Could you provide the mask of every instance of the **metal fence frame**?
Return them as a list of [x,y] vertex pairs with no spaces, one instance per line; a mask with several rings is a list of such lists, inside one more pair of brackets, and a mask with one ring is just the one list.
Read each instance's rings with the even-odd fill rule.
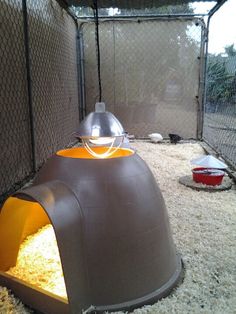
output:
[[[120,22],[125,21],[125,22],[150,21],[193,21],[197,19],[201,25],[201,36],[200,55],[199,57],[200,61],[199,72],[198,93],[196,96],[196,100],[198,104],[198,111],[197,124],[196,139],[202,139],[203,116],[204,110],[204,96],[205,78],[206,56],[205,56],[208,31],[204,19],[192,14],[178,15],[177,14],[173,16],[165,15],[141,16],[125,16],[121,17],[115,16],[111,18],[107,17],[100,17],[101,23],[112,22],[116,21]],[[87,113],[86,97],[85,86],[85,68],[84,64],[85,60],[84,55],[84,43],[83,28],[86,23],[94,23],[94,19],[90,17],[83,17],[83,18],[78,19],[79,28],[78,26],[78,35],[77,37],[79,50],[78,59],[80,78],[80,108],[81,116],[84,118]]]
[[[205,56],[204,80],[203,91],[204,91],[203,100],[203,110],[202,133],[202,140],[208,145],[211,152],[215,151],[215,155],[222,158],[227,162],[231,169],[230,174],[236,182],[236,142],[234,145],[234,154],[228,150],[222,149],[221,145],[222,143],[218,146],[217,141],[213,140],[212,136],[210,136],[206,133],[207,125],[205,125],[206,120],[206,116],[207,94],[207,86],[208,80],[207,82],[208,77],[207,68],[209,60],[208,45],[209,47],[209,38],[210,26],[211,20],[214,15],[221,7],[228,0],[220,0],[213,9],[209,12],[207,22],[206,31]],[[215,129],[219,131],[222,127],[219,123],[217,127],[217,120]],[[234,132],[236,133],[236,128],[234,128]],[[236,107],[236,102],[235,105]]]
[[[38,169],[36,161],[35,136],[34,113],[32,103],[32,88],[31,67],[29,35],[28,9],[27,0],[21,0],[24,38],[25,61],[27,88],[28,107],[30,134],[30,140],[31,154],[30,158],[31,162],[31,169],[28,169],[27,175],[21,178],[12,185],[10,189],[2,192],[0,190],[0,203],[10,194],[15,190],[18,189],[35,174]],[[209,26],[211,18],[214,14],[227,0],[222,0],[209,12],[206,26],[202,21],[202,31],[200,60],[199,85],[197,100],[198,104],[197,138],[204,141],[215,149],[217,148],[203,136],[204,114],[204,106],[206,102],[206,71],[207,67],[208,45]],[[81,121],[86,116],[86,109],[85,76],[84,61],[83,38],[83,25],[88,22],[91,22],[91,17],[86,17],[78,19],[68,8],[65,4],[64,0],[56,0],[62,8],[66,9],[68,15],[73,19],[77,33],[76,45],[77,53],[77,82],[79,102],[79,117]],[[183,20],[187,19],[190,20],[199,16],[196,15],[183,15],[182,14],[173,16],[167,15],[141,16],[135,16],[115,17],[109,18],[105,17],[101,17],[101,21],[126,20],[132,21],[137,21],[137,19],[148,20]],[[223,157],[236,169],[236,161],[235,163],[230,160],[224,155]]]

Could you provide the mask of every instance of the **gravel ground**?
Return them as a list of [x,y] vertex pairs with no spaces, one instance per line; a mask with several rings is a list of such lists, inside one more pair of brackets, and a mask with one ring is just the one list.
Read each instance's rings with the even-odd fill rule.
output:
[[[145,142],[136,142],[131,144],[149,165],[161,189],[166,202],[174,238],[178,250],[181,254],[185,265],[185,275],[183,283],[176,288],[171,295],[151,306],[147,306],[134,310],[134,314],[156,313],[161,314],[179,313],[177,314],[196,313],[232,314],[236,312],[236,264],[235,260],[236,254],[236,190],[234,184],[231,190],[220,192],[211,193],[193,190],[178,183],[178,177],[190,174],[191,167],[188,160],[203,154],[201,146],[196,143],[189,143],[173,145],[168,143],[156,144]],[[0,288],[0,314],[19,314],[28,313],[27,309],[22,307],[5,289]]]

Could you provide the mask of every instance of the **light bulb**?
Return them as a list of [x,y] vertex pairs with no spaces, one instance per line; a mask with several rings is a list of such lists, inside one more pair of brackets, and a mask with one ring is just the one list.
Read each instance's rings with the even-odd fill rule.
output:
[[98,137],[100,138],[93,139],[89,139],[89,142],[95,145],[107,145],[113,143],[114,139],[113,137]]
[[[84,146],[89,153],[90,154],[96,158],[102,158],[100,159],[107,158],[108,158],[114,154],[119,148],[123,142],[124,138],[124,136],[121,136],[117,137],[99,137],[95,139],[93,138],[81,138]],[[94,150],[96,146],[104,146],[105,150],[106,148],[105,152],[101,153],[98,153]],[[117,143],[117,147],[116,144],[114,147],[115,142]],[[95,146],[94,147],[90,145],[92,144]]]

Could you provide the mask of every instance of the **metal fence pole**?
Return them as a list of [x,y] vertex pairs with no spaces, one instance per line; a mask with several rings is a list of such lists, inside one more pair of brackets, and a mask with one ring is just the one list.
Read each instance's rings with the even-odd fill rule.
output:
[[85,84],[84,55],[84,48],[83,35],[83,31],[82,29],[83,23],[81,23],[77,30],[77,63],[79,82],[79,87],[80,91],[79,95],[80,105],[80,121],[85,117],[86,113],[86,101]]
[[208,35],[208,25],[206,26],[204,21],[202,19],[202,27],[201,42],[200,57],[199,55],[200,63],[199,83],[198,98],[198,118],[197,133],[197,137],[198,139],[202,139],[203,131],[204,109],[205,99],[205,94],[206,74],[206,61],[207,55]]
[[34,122],[33,106],[32,99],[32,86],[31,73],[30,56],[29,41],[28,22],[27,1],[28,0],[22,0],[23,23],[24,25],[24,34],[25,54],[26,65],[27,79],[28,103],[29,107],[29,113],[30,131],[31,139],[32,159],[32,168],[33,172],[36,172],[36,156],[35,143]]
[[204,116],[206,101],[207,92],[206,88],[207,84],[207,72],[208,54],[209,36],[209,28],[210,18],[207,19],[206,33],[206,37],[205,52],[204,72],[204,84],[203,105],[203,119],[202,123],[204,128]]

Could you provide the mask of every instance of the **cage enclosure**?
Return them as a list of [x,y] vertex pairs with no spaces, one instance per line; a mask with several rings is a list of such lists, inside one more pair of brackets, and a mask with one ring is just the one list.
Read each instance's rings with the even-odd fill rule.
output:
[[[93,156],[83,147],[78,147],[59,151],[46,162],[39,172],[32,186],[16,193],[7,199],[0,213],[0,284],[9,287],[25,303],[38,310],[45,313],[79,313],[83,310],[91,309],[97,312],[121,310],[128,310],[145,304],[149,304],[165,296],[177,285],[182,273],[181,259],[176,252],[171,233],[166,209],[162,195],[152,174],[145,162],[132,149],[112,148],[116,151],[112,156],[100,159]],[[29,284],[6,273],[8,269],[16,264],[17,256],[21,242],[29,235],[35,233],[37,229],[51,222],[54,229],[61,260],[68,299],[64,299]],[[108,148],[98,146],[95,151],[100,154]]]

